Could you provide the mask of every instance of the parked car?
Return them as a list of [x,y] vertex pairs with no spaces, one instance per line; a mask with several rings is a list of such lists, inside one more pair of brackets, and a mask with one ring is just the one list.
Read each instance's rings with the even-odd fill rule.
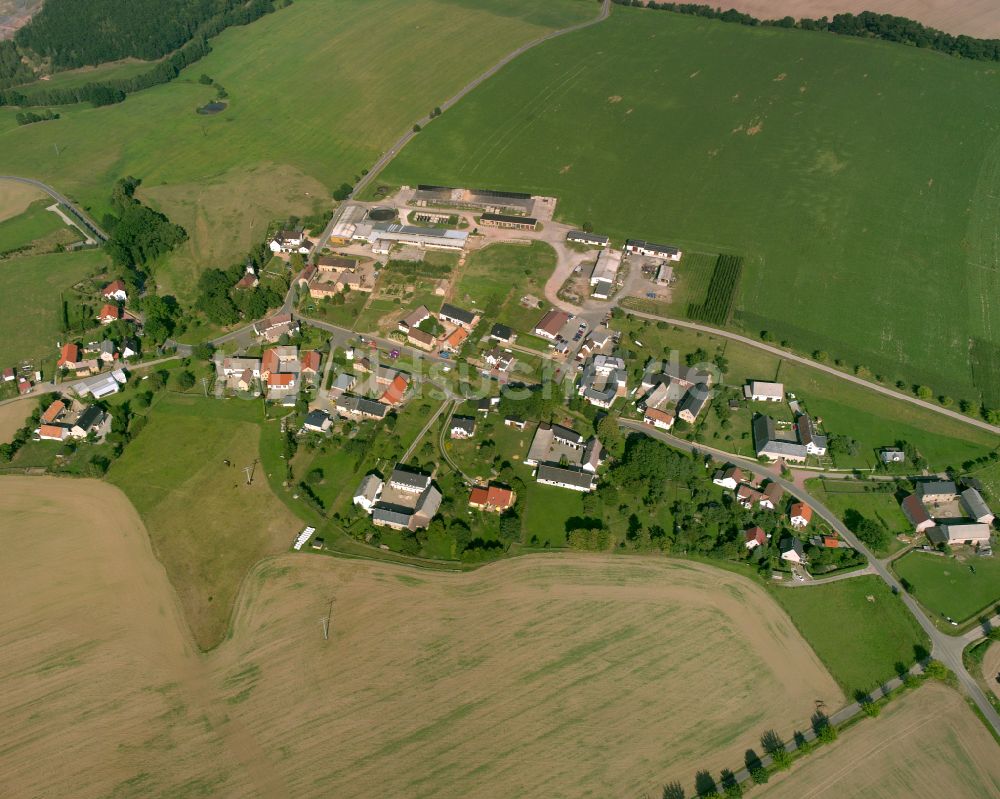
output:
[[397,349],[392,349],[389,354],[391,359],[395,359],[399,357],[400,353],[401,352]]

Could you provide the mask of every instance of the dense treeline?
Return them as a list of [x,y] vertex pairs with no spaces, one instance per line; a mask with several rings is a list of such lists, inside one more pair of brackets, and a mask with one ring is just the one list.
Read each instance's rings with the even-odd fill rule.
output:
[[[89,102],[96,106],[121,102],[128,94],[173,80],[187,66],[201,59],[211,51],[209,39],[228,27],[247,24],[274,10],[274,0],[227,0],[220,11],[199,26],[165,58],[154,65],[147,71],[129,78],[104,80],[70,88],[46,87],[42,84],[35,84],[21,90],[8,88],[33,78],[32,72],[25,78],[23,72],[15,78],[6,67],[4,50],[0,49],[0,94],[0,106],[24,106],[57,105]],[[125,57],[124,55],[113,55],[114,47],[98,63]]]
[[1,40],[0,45],[0,89],[28,82],[34,79],[34,74],[30,67],[22,61],[21,54],[12,40]]
[[130,57],[146,60],[155,60],[175,51],[197,36],[214,35],[203,30],[204,26],[235,12],[241,13],[245,7],[244,0],[87,0],[86,4],[75,0],[47,0],[37,15],[14,35],[17,46],[50,60],[56,70],[91,66]]
[[18,125],[25,125],[45,121],[59,119],[60,114],[47,110],[41,113],[27,112],[17,112],[16,119]]
[[116,214],[107,214],[102,222],[110,237],[106,244],[106,249],[116,266],[121,269],[133,269],[146,266],[152,261],[173,249],[188,238],[186,232],[181,226],[171,223],[166,216],[147,207],[133,197],[140,181],[131,176],[116,181],[111,200]]
[[[868,11],[857,14],[846,13],[817,19],[803,18],[797,21],[790,16],[772,20],[761,20],[735,9],[723,10],[700,4],[649,1],[647,8],[670,11],[751,26],[768,26],[828,31],[842,35],[879,39],[937,51],[964,58],[977,60],[1000,61],[1000,39],[979,39],[963,35],[953,35],[926,26],[908,18]],[[616,4],[630,6],[643,6],[642,0],[613,0]]]

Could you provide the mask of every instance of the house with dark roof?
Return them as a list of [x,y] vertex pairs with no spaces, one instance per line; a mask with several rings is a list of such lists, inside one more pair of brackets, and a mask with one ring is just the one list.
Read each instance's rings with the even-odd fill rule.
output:
[[489,212],[485,212],[481,216],[479,221],[480,225],[487,227],[529,230],[535,230],[537,226],[537,219],[532,217],[512,215]]
[[365,419],[380,420],[384,419],[389,410],[389,406],[375,400],[352,394],[344,393],[336,401],[336,410],[342,416],[354,419]]
[[986,503],[979,491],[970,487],[961,492],[960,497],[960,503],[966,514],[971,518],[980,523],[991,524],[994,520],[994,515]]
[[69,432],[74,438],[83,439],[87,437],[90,433],[98,433],[100,427],[105,423],[106,413],[101,408],[96,405],[91,405],[86,408],[72,425]]
[[328,413],[322,410],[317,409],[310,412],[306,417],[303,424],[303,430],[311,432],[326,433],[329,429],[331,425],[331,419]]
[[579,230],[572,230],[567,233],[566,237],[566,241],[573,243],[581,244],[592,247],[607,247],[610,241],[609,237],[602,235]]
[[754,417],[752,424],[753,437],[757,458],[779,459],[795,462],[804,462],[807,458],[806,446],[797,442],[777,437],[775,425],[772,418],[763,414],[759,414]]
[[474,436],[476,429],[476,422],[475,418],[467,416],[457,416],[452,416],[450,430],[450,437],[453,439],[467,439]]
[[477,313],[463,309],[457,307],[448,303],[444,303],[441,308],[438,314],[439,319],[464,328],[470,332],[478,321],[479,317]]
[[797,537],[791,536],[787,536],[781,540],[779,547],[781,559],[792,563],[801,564],[806,563],[806,558],[802,542]]
[[624,249],[628,252],[645,256],[664,259],[674,261],[679,261],[683,254],[681,250],[674,246],[657,244],[643,240],[627,239]]
[[517,335],[515,331],[509,327],[505,325],[497,323],[491,328],[490,338],[502,344],[511,344],[516,341]]
[[922,502],[935,504],[954,501],[958,496],[958,492],[956,484],[952,481],[931,480],[918,483],[916,487],[918,496],[920,496]]
[[698,416],[708,403],[711,396],[711,391],[707,385],[702,383],[698,383],[688,390],[677,407],[677,417],[689,423],[694,423]]
[[536,480],[540,483],[564,488],[581,492],[589,492],[593,490],[594,482],[594,475],[579,468],[566,467],[553,464],[540,464],[536,471]]

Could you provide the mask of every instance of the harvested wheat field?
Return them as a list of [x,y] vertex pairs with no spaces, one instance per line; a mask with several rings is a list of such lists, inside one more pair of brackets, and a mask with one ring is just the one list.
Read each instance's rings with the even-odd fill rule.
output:
[[[742,578],[706,566],[658,561],[565,555],[511,560],[464,574],[425,573],[379,564],[285,555],[258,569],[240,603],[234,639],[219,649],[217,664],[235,717],[257,736],[292,796],[540,797],[657,795],[668,778],[690,783],[699,769],[737,768],[765,729],[804,729],[818,699],[835,708],[844,701],[839,689],[784,614],[760,588]],[[331,638],[324,642],[320,620],[333,602]]]
[[0,477],[0,548],[0,583],[3,587],[4,610],[0,617],[0,754],[0,795],[7,797],[66,797],[200,795],[225,787],[233,796],[246,788],[251,774],[235,767],[242,761],[257,763],[258,751],[228,742],[234,723],[225,723],[223,706],[215,704],[210,681],[186,636],[179,608],[162,566],[155,559],[138,515],[121,491],[101,481],[50,478]]
[[0,179],[0,222],[17,216],[25,211],[33,201],[47,196],[42,190],[32,185],[9,180]]
[[957,692],[938,683],[930,682],[888,705],[877,719],[866,719],[847,731],[833,744],[821,749],[772,781],[761,793],[761,799],[960,799],[984,799],[1000,797],[1000,761],[997,757],[997,745],[987,729],[976,717]]
[[24,426],[35,407],[38,398],[28,396],[5,404],[0,405],[0,443],[10,442],[15,432]]
[[982,675],[985,682],[992,691],[995,696],[1000,700],[1000,642],[995,642],[990,645],[982,664]]
[[843,13],[859,13],[866,10],[905,17],[953,34],[961,34],[981,38],[995,38],[1000,36],[1000,5],[993,0],[735,0],[731,5],[727,4],[726,8],[733,7],[762,19],[772,19],[790,15],[797,19],[805,17],[816,18]]

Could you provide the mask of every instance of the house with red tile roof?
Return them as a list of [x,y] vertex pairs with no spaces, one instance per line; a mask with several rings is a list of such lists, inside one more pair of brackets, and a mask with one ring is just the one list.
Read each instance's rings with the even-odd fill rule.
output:
[[468,503],[471,507],[489,512],[501,513],[512,507],[516,500],[516,495],[511,489],[490,483],[487,487],[476,486],[471,490]]
[[101,309],[96,318],[102,325],[107,325],[114,321],[118,320],[122,318],[122,312],[119,306],[112,304],[105,304]]
[[765,545],[767,540],[767,536],[764,530],[757,525],[746,530],[744,535],[745,547],[748,550],[752,550],[759,546]]
[[66,406],[63,401],[57,399],[49,405],[47,409],[41,414],[41,423],[48,424],[56,421],[66,412]]
[[798,529],[803,529],[809,524],[812,518],[812,509],[804,503],[799,502],[792,504],[790,515],[790,522],[793,528]]
[[318,351],[302,351],[300,358],[301,372],[304,374],[310,374],[314,375],[318,373],[321,362],[321,356]]
[[442,341],[442,348],[453,352],[458,351],[464,342],[468,337],[469,333],[467,329],[463,327],[457,327]]
[[752,509],[754,505],[759,502],[763,494],[750,486],[743,484],[737,489],[736,496],[737,502],[746,509]]
[[80,360],[80,347],[72,342],[68,342],[62,346],[60,358],[57,362],[57,368],[75,369]]
[[389,386],[380,398],[381,402],[393,406],[399,404],[402,400],[408,386],[408,380],[401,374],[397,374],[393,379]]
[[39,437],[43,440],[47,440],[62,441],[69,437],[70,433],[69,428],[60,424],[42,424],[39,429]]
[[113,300],[117,302],[127,302],[127,288],[124,282],[120,279],[116,279],[103,288],[102,295],[106,300]]

